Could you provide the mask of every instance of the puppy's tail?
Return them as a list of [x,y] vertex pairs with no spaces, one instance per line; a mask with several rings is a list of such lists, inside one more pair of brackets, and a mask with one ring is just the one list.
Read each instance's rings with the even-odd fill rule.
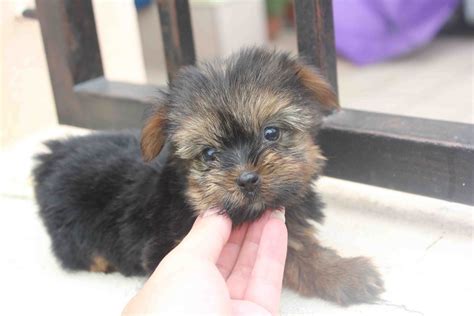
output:
[[46,152],[35,155],[34,159],[36,164],[32,172],[35,184],[36,185],[40,184],[52,174],[56,164],[58,160],[61,160],[65,155],[65,151],[61,149],[65,146],[61,141],[57,140],[53,140],[43,143],[48,148],[48,152]]

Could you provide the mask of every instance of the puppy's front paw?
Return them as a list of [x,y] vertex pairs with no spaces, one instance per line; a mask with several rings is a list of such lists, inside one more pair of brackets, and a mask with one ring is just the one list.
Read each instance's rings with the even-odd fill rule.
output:
[[376,301],[378,297],[384,290],[383,281],[378,271],[368,258],[361,257],[351,258],[342,258],[333,251],[329,249],[320,247],[313,247],[314,252],[310,254],[308,253],[289,251],[285,273],[285,284],[302,295],[307,296],[317,296],[332,301],[341,305],[347,305],[361,303],[368,303]]
[[333,265],[329,270],[324,283],[326,290],[327,298],[336,302],[342,305],[347,305],[359,303],[369,303],[377,300],[379,296],[384,290],[384,286],[383,281],[378,271],[369,259],[364,257],[358,257],[354,258],[342,258]]

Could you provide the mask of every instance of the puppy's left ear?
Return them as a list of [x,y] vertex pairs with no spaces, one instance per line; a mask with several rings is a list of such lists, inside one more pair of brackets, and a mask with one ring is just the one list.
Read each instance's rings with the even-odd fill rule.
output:
[[166,110],[164,106],[162,106],[151,115],[146,122],[142,130],[141,137],[141,147],[142,155],[145,161],[150,161],[158,155],[163,147],[166,139],[165,133],[166,115]]
[[314,98],[319,104],[322,108],[322,110],[325,115],[328,115],[340,109],[337,96],[331,86],[323,76],[319,74],[316,68],[302,63],[297,63],[296,68],[296,75],[300,81],[312,94]]

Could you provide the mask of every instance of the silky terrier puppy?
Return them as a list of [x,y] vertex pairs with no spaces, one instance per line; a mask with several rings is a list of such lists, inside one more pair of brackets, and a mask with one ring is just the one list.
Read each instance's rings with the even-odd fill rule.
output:
[[325,159],[316,142],[316,136],[325,116],[338,108],[337,99],[332,89],[313,67],[287,54],[254,48],[241,51],[223,61],[183,67],[166,91],[162,91],[156,106],[141,131],[101,132],[85,136],[47,142],[48,152],[37,156],[38,164],[34,171],[36,197],[40,208],[40,215],[52,239],[52,249],[64,268],[73,270],[118,271],[126,276],[150,274],[166,254],[175,247],[190,229],[196,217],[209,208],[218,207],[230,218],[235,226],[258,219],[267,209],[285,207],[289,241],[284,280],[284,285],[306,296],[317,296],[343,305],[374,301],[383,290],[382,279],[368,258],[342,258],[333,250],[322,246],[317,239],[312,222],[323,222],[322,203],[312,185],[321,172]]

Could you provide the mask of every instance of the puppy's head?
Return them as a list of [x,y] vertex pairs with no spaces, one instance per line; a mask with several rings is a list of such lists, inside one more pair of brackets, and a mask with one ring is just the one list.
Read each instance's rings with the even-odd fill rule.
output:
[[158,153],[167,138],[174,148],[174,156],[187,167],[187,200],[199,213],[211,207],[223,208],[236,225],[245,221],[257,219],[266,209],[297,204],[311,188],[311,182],[319,173],[325,159],[313,139],[325,115],[338,107],[336,97],[328,84],[313,68],[285,54],[252,49],[238,53],[221,63],[207,64],[182,69],[170,86],[155,114],[147,122],[142,133],[142,147],[144,158],[151,161]]

